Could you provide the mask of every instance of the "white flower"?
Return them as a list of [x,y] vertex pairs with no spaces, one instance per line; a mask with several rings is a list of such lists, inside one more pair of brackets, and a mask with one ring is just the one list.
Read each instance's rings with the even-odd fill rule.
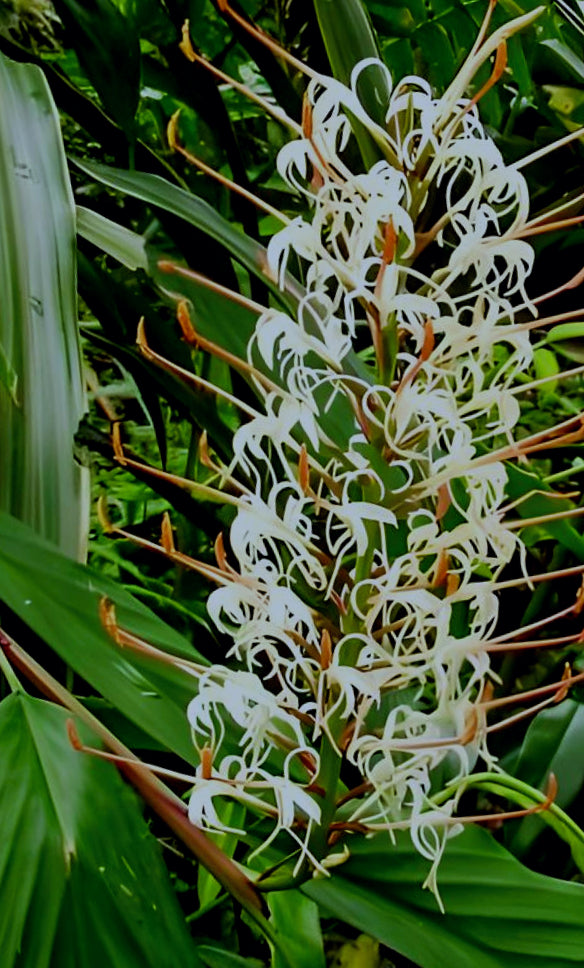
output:
[[[229,653],[247,672],[215,666],[203,675],[188,712],[198,750],[213,750],[213,774],[198,780],[189,806],[190,817],[214,830],[223,830],[213,800],[230,795],[274,821],[267,843],[284,830],[299,849],[298,864],[320,865],[310,846],[323,814],[317,801],[322,750],[343,756],[370,786],[337,814],[375,830],[408,827],[417,850],[432,863],[426,883],[436,892],[436,872],[447,839],[460,829],[453,821],[454,797],[438,808],[431,800],[439,769],[452,779],[466,778],[479,758],[492,767],[479,701],[490,674],[489,654],[482,646],[494,632],[499,612],[495,578],[517,552],[525,570],[525,552],[516,532],[505,524],[507,473],[504,463],[484,459],[489,450],[512,442],[520,414],[514,384],[534,357],[527,332],[514,327],[515,313],[531,309],[526,288],[533,265],[532,246],[516,237],[528,218],[528,191],[522,173],[508,166],[482,125],[475,105],[461,99],[458,83],[439,100],[421,78],[406,77],[393,88],[387,67],[371,58],[355,66],[348,86],[318,74],[308,87],[304,135],[281,150],[277,170],[308,201],[308,213],[291,221],[268,243],[268,267],[282,287],[293,255],[306,287],[294,312],[270,308],[260,316],[247,348],[252,380],[266,412],[241,425],[234,437],[230,473],[242,480],[242,492],[228,540],[237,567],[209,599],[208,612],[219,631],[232,637]],[[371,120],[358,97],[364,73],[374,71],[386,96],[385,124]],[[367,130],[382,156],[367,170],[351,171],[354,119]],[[292,778],[294,762],[308,774],[304,783]]]

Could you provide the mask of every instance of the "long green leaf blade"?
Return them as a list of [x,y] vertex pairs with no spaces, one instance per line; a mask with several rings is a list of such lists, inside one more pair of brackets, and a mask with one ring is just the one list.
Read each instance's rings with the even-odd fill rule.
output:
[[83,555],[87,515],[86,476],[73,460],[73,436],[85,408],[76,309],[75,220],[73,199],[61,141],[58,115],[42,71],[34,66],[17,64],[0,55],[0,367],[5,379],[0,378],[0,509],[12,512],[73,557]]
[[54,0],[56,9],[67,31],[68,38],[106,110],[129,135],[133,135],[134,117],[138,106],[140,86],[140,51],[137,16],[127,15],[110,0]]

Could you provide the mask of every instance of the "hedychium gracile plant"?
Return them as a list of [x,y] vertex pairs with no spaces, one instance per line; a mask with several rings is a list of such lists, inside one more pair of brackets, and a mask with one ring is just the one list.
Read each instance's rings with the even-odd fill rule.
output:
[[[528,238],[561,225],[562,208],[531,219],[524,170],[535,154],[509,165],[479,120],[480,99],[505,71],[506,39],[538,17],[538,9],[490,33],[491,2],[476,42],[448,90],[437,98],[422,77],[407,77],[394,84],[387,68],[374,57],[357,62],[347,84],[294,63],[308,78],[301,122],[283,118],[294,135],[278,155],[278,173],[306,202],[306,215],[292,218],[269,209],[283,224],[269,242],[264,275],[278,295],[266,306],[198,277],[196,282],[256,316],[245,354],[235,355],[197,332],[197,306],[178,300],[178,318],[187,344],[220,357],[247,380],[257,399],[255,405],[215,388],[240,417],[231,461],[222,461],[202,439],[201,460],[209,475],[191,487],[196,496],[231,507],[229,534],[218,536],[214,565],[178,553],[167,520],[159,550],[207,577],[215,585],[208,598],[208,617],[231,644],[226,663],[199,669],[188,716],[200,761],[188,807],[192,823],[213,832],[234,831],[253,845],[261,888],[290,886],[343,860],[354,832],[382,835],[405,829],[428,862],[427,884],[436,892],[436,872],[446,844],[472,818],[459,816],[459,798],[477,767],[497,775],[500,768],[489,748],[489,734],[561,698],[584,675],[567,672],[562,681],[527,693],[493,699],[493,653],[551,645],[561,640],[540,637],[555,619],[579,612],[582,602],[512,632],[499,633],[499,591],[552,578],[553,574],[529,574],[520,528],[535,521],[520,516],[529,492],[513,497],[508,484],[515,462],[584,437],[584,423],[579,416],[528,436],[518,435],[521,394],[534,386],[523,378],[533,359],[532,332],[558,318],[540,316],[539,305],[555,293],[533,296],[529,283],[535,255]],[[241,803],[258,827],[227,820],[223,805],[230,800]],[[161,261],[158,267],[172,293],[174,279],[196,277],[184,267]],[[287,838],[292,860],[272,871],[270,846]],[[470,98],[464,94],[492,54],[495,62],[490,80]],[[148,344],[146,320],[137,340],[146,357],[178,372]],[[197,162],[179,140],[177,120],[170,127],[171,146]],[[183,378],[206,392],[211,388],[202,377],[183,372]],[[502,576],[512,558],[522,571],[519,579]],[[556,517],[553,493],[539,522]],[[116,453],[121,464],[132,465],[116,436]],[[185,28],[183,52],[196,58]],[[373,108],[362,93],[377,91]],[[508,705],[521,711],[501,718]]]

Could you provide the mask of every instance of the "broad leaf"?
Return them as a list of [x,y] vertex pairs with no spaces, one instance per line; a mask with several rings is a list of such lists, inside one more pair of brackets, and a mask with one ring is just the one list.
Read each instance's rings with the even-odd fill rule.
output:
[[287,957],[286,961],[279,950],[275,950],[273,968],[289,968],[290,964],[297,968],[325,968],[325,954],[317,904],[297,890],[289,890],[285,892],[272,892],[267,896],[271,914],[271,919]]
[[[366,10],[361,0],[314,0],[314,6],[333,74],[339,80],[345,84],[349,84],[354,66],[359,61],[367,58],[379,56],[377,42]],[[370,88],[371,103],[365,100],[365,106],[373,112],[379,112],[383,105],[374,93],[375,88]],[[382,89],[387,96],[387,89],[385,84]],[[379,120],[384,120],[380,115]]]
[[[584,362],[584,345],[583,341],[584,333],[584,324],[581,322],[575,322],[558,325],[552,328],[542,343],[550,343],[554,345],[554,349],[569,359],[573,360],[580,364]],[[579,125],[574,125],[575,129]]]
[[85,408],[77,324],[75,274],[75,223],[73,199],[61,141],[58,115],[42,71],[34,66],[17,64],[0,55],[0,270],[0,508],[18,516],[74,558],[84,554],[87,512],[86,477],[73,460],[73,436]]
[[423,968],[443,968],[447,964],[462,968],[573,968],[581,964],[584,947],[584,885],[555,880],[529,871],[478,827],[470,827],[448,844],[438,872],[438,883],[446,914],[440,913],[434,896],[420,887],[428,873],[428,862],[416,852],[407,833],[397,834],[395,847],[385,835],[348,842],[351,855],[347,862],[335,868],[331,877],[309,881],[301,889],[318,903],[324,913],[340,918],[408,957]]
[[584,81],[584,60],[580,57],[567,45],[556,39],[546,39],[542,41],[542,45],[552,52],[576,79],[580,81]]
[[88,568],[68,560],[9,515],[0,514],[0,599],[69,665],[127,717],[165,746],[188,760],[195,760],[185,710],[196,689],[196,680],[185,671],[136,654],[116,645],[101,625],[98,616],[100,598],[104,595],[116,604],[118,625],[172,654],[198,662],[206,662],[189,643],[119,586]]
[[[0,843],[0,942],[3,968],[143,968],[173,968],[178,964],[196,967],[201,964],[187,930],[154,838],[148,831],[134,794],[122,781],[114,766],[72,749],[66,730],[67,712],[47,702],[16,693],[0,703],[0,821],[3,833]],[[85,743],[96,743],[89,732],[79,723],[78,728]]]
[[203,963],[209,968],[263,968],[263,963],[254,958],[246,958],[222,948],[209,945],[198,945],[197,952]]
[[[529,518],[548,515],[565,511],[569,512],[574,506],[572,502],[566,498],[555,498],[550,487],[538,477],[510,463],[506,463],[507,477],[506,494],[512,500],[517,502],[517,512],[520,518]],[[543,526],[548,534],[556,540],[558,544],[572,552],[580,561],[584,561],[584,538],[567,519],[561,519],[544,522]]]

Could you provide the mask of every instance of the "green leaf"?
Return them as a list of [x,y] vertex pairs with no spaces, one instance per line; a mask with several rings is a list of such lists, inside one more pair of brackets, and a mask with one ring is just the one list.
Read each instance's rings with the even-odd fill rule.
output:
[[7,392],[11,402],[14,407],[19,406],[18,393],[18,376],[1,344],[0,345],[0,383]]
[[410,35],[416,26],[416,11],[411,9],[415,4],[407,6],[403,5],[391,6],[378,2],[369,2],[368,7],[374,26],[379,23],[380,29],[391,37],[405,37]]
[[435,898],[420,887],[428,873],[428,862],[416,852],[407,833],[398,833],[394,847],[385,835],[349,841],[351,857],[327,879],[313,879],[301,888],[327,914],[346,921],[412,960],[422,968],[443,968],[447,964],[462,968],[571,968],[581,964],[584,947],[584,885],[559,881],[527,870],[479,827],[471,827],[449,842],[439,868],[438,883],[446,914],[440,914]]
[[[100,240],[95,232],[92,240],[106,252],[122,262],[127,258],[127,250],[140,253],[141,241],[144,246],[150,276],[160,289],[173,300],[188,298],[193,307],[193,318],[197,332],[241,359],[246,359],[248,342],[254,331],[261,307],[257,311],[239,302],[236,293],[218,291],[208,284],[208,280],[166,259],[161,259],[158,249],[150,245],[140,236],[112,223],[112,236],[105,234]],[[350,371],[369,382],[370,374],[366,367],[353,351],[345,357],[344,364]],[[201,409],[207,419],[205,425],[210,430],[208,407],[203,394],[196,394],[196,406],[191,413],[197,420],[197,410]],[[242,244],[255,246],[263,260],[266,251],[226,224]],[[346,431],[348,426],[344,413],[341,433]],[[115,237],[115,229],[120,229],[121,245]],[[186,197],[205,205],[201,200],[187,194]],[[278,382],[277,375],[269,372],[270,377]],[[258,363],[258,368],[264,370],[266,365]],[[107,316],[107,307],[102,306],[102,317],[104,309]],[[164,185],[163,179],[156,179]]]
[[574,322],[561,324],[554,327],[549,331],[546,337],[542,342],[549,343],[554,343],[568,339],[582,339],[584,336],[584,322]]
[[541,380],[545,380],[541,387],[541,392],[546,393],[552,393],[558,385],[558,381],[554,379],[560,372],[560,367],[555,353],[543,347],[539,347],[534,351],[533,363],[536,379]]
[[73,460],[73,436],[85,407],[77,326],[75,269],[75,228],[73,199],[61,141],[58,114],[42,71],[34,66],[17,64],[0,55],[0,253],[0,479],[0,509],[15,514],[74,558],[84,554],[87,513],[86,475]]
[[[531,809],[545,803],[547,798],[545,794],[537,790],[532,786],[512,776],[501,773],[477,773],[444,789],[440,795],[435,798],[437,802],[442,802],[461,788],[483,790],[505,798],[523,809]],[[584,873],[584,831],[554,802],[547,805],[545,810],[541,809],[537,816],[554,830],[557,835],[569,845],[574,862]]]
[[109,0],[54,0],[54,5],[66,29],[68,41],[73,47],[88,77],[99,96],[108,114],[128,133],[133,133],[135,114],[138,106],[140,83],[140,52],[137,25],[134,17],[127,17]]
[[282,949],[285,951],[288,961],[283,960],[280,950],[275,950],[272,968],[287,968],[290,963],[296,968],[325,968],[324,947],[317,904],[298,890],[290,890],[283,892],[270,892],[267,898],[271,914],[271,921],[276,929]]
[[116,259],[130,270],[147,269],[147,261],[143,237],[96,212],[77,205],[77,232],[84,238]]
[[454,54],[447,31],[441,23],[433,21],[424,24],[415,32],[416,42],[420,44],[427,62],[428,79],[432,84],[440,85],[452,75],[455,64]]
[[[377,58],[379,54],[376,38],[367,12],[361,0],[314,0],[315,11],[334,77],[346,85],[350,84],[351,74],[356,63],[367,58]],[[365,88],[360,89],[364,105],[381,124],[384,119],[382,113],[388,95],[387,84],[382,81],[383,75],[378,73],[370,76]]]
[[574,322],[572,323],[560,324],[551,329],[542,343],[553,344],[556,351],[570,359],[580,363],[584,363],[584,323],[580,322]]
[[584,61],[567,45],[556,39],[546,39],[541,42],[542,46],[548,48],[559,59],[563,66],[568,68],[569,72],[579,81],[584,81]]
[[[211,904],[220,894],[222,887],[210,871],[200,865],[197,874],[197,891],[200,907],[203,908]],[[216,807],[222,824],[233,829],[245,829],[245,821],[246,809],[240,802],[223,800],[217,802]],[[232,858],[241,838],[237,833],[227,832],[223,833],[208,833],[207,837],[220,848],[224,855]]]
[[[177,963],[195,967],[201,964],[187,931],[156,843],[143,821],[136,797],[119,776],[114,766],[72,749],[66,730],[67,712],[47,702],[16,693],[0,703],[0,821],[3,833],[0,843],[0,940],[3,968],[131,968],[175,968]],[[83,742],[95,745],[95,739],[81,723],[77,726]]]
[[69,665],[128,718],[165,746],[188,761],[196,760],[186,717],[186,707],[196,690],[196,680],[180,669],[120,649],[101,626],[98,615],[100,597],[105,596],[115,603],[119,625],[152,644],[177,656],[205,663],[192,646],[124,590],[98,573],[65,558],[23,525],[6,514],[0,514],[0,600],[40,637]]
[[[509,463],[506,463],[507,479],[506,494],[513,502],[521,498],[516,509],[520,518],[531,518],[570,510],[575,506],[567,499],[559,499],[547,494],[551,489],[540,478]],[[543,522],[542,526],[551,537],[555,538],[558,544],[572,552],[580,561],[584,561],[584,538],[567,519]]]
[[159,287],[174,299],[188,299],[192,306],[192,318],[197,332],[241,359],[247,360],[247,345],[255,329],[259,313],[227,296],[208,287],[194,275],[188,276],[159,269],[157,254],[148,249],[151,276]]
[[254,958],[246,958],[222,948],[209,945],[199,945],[197,948],[197,953],[204,964],[210,968],[263,968],[263,963]]

